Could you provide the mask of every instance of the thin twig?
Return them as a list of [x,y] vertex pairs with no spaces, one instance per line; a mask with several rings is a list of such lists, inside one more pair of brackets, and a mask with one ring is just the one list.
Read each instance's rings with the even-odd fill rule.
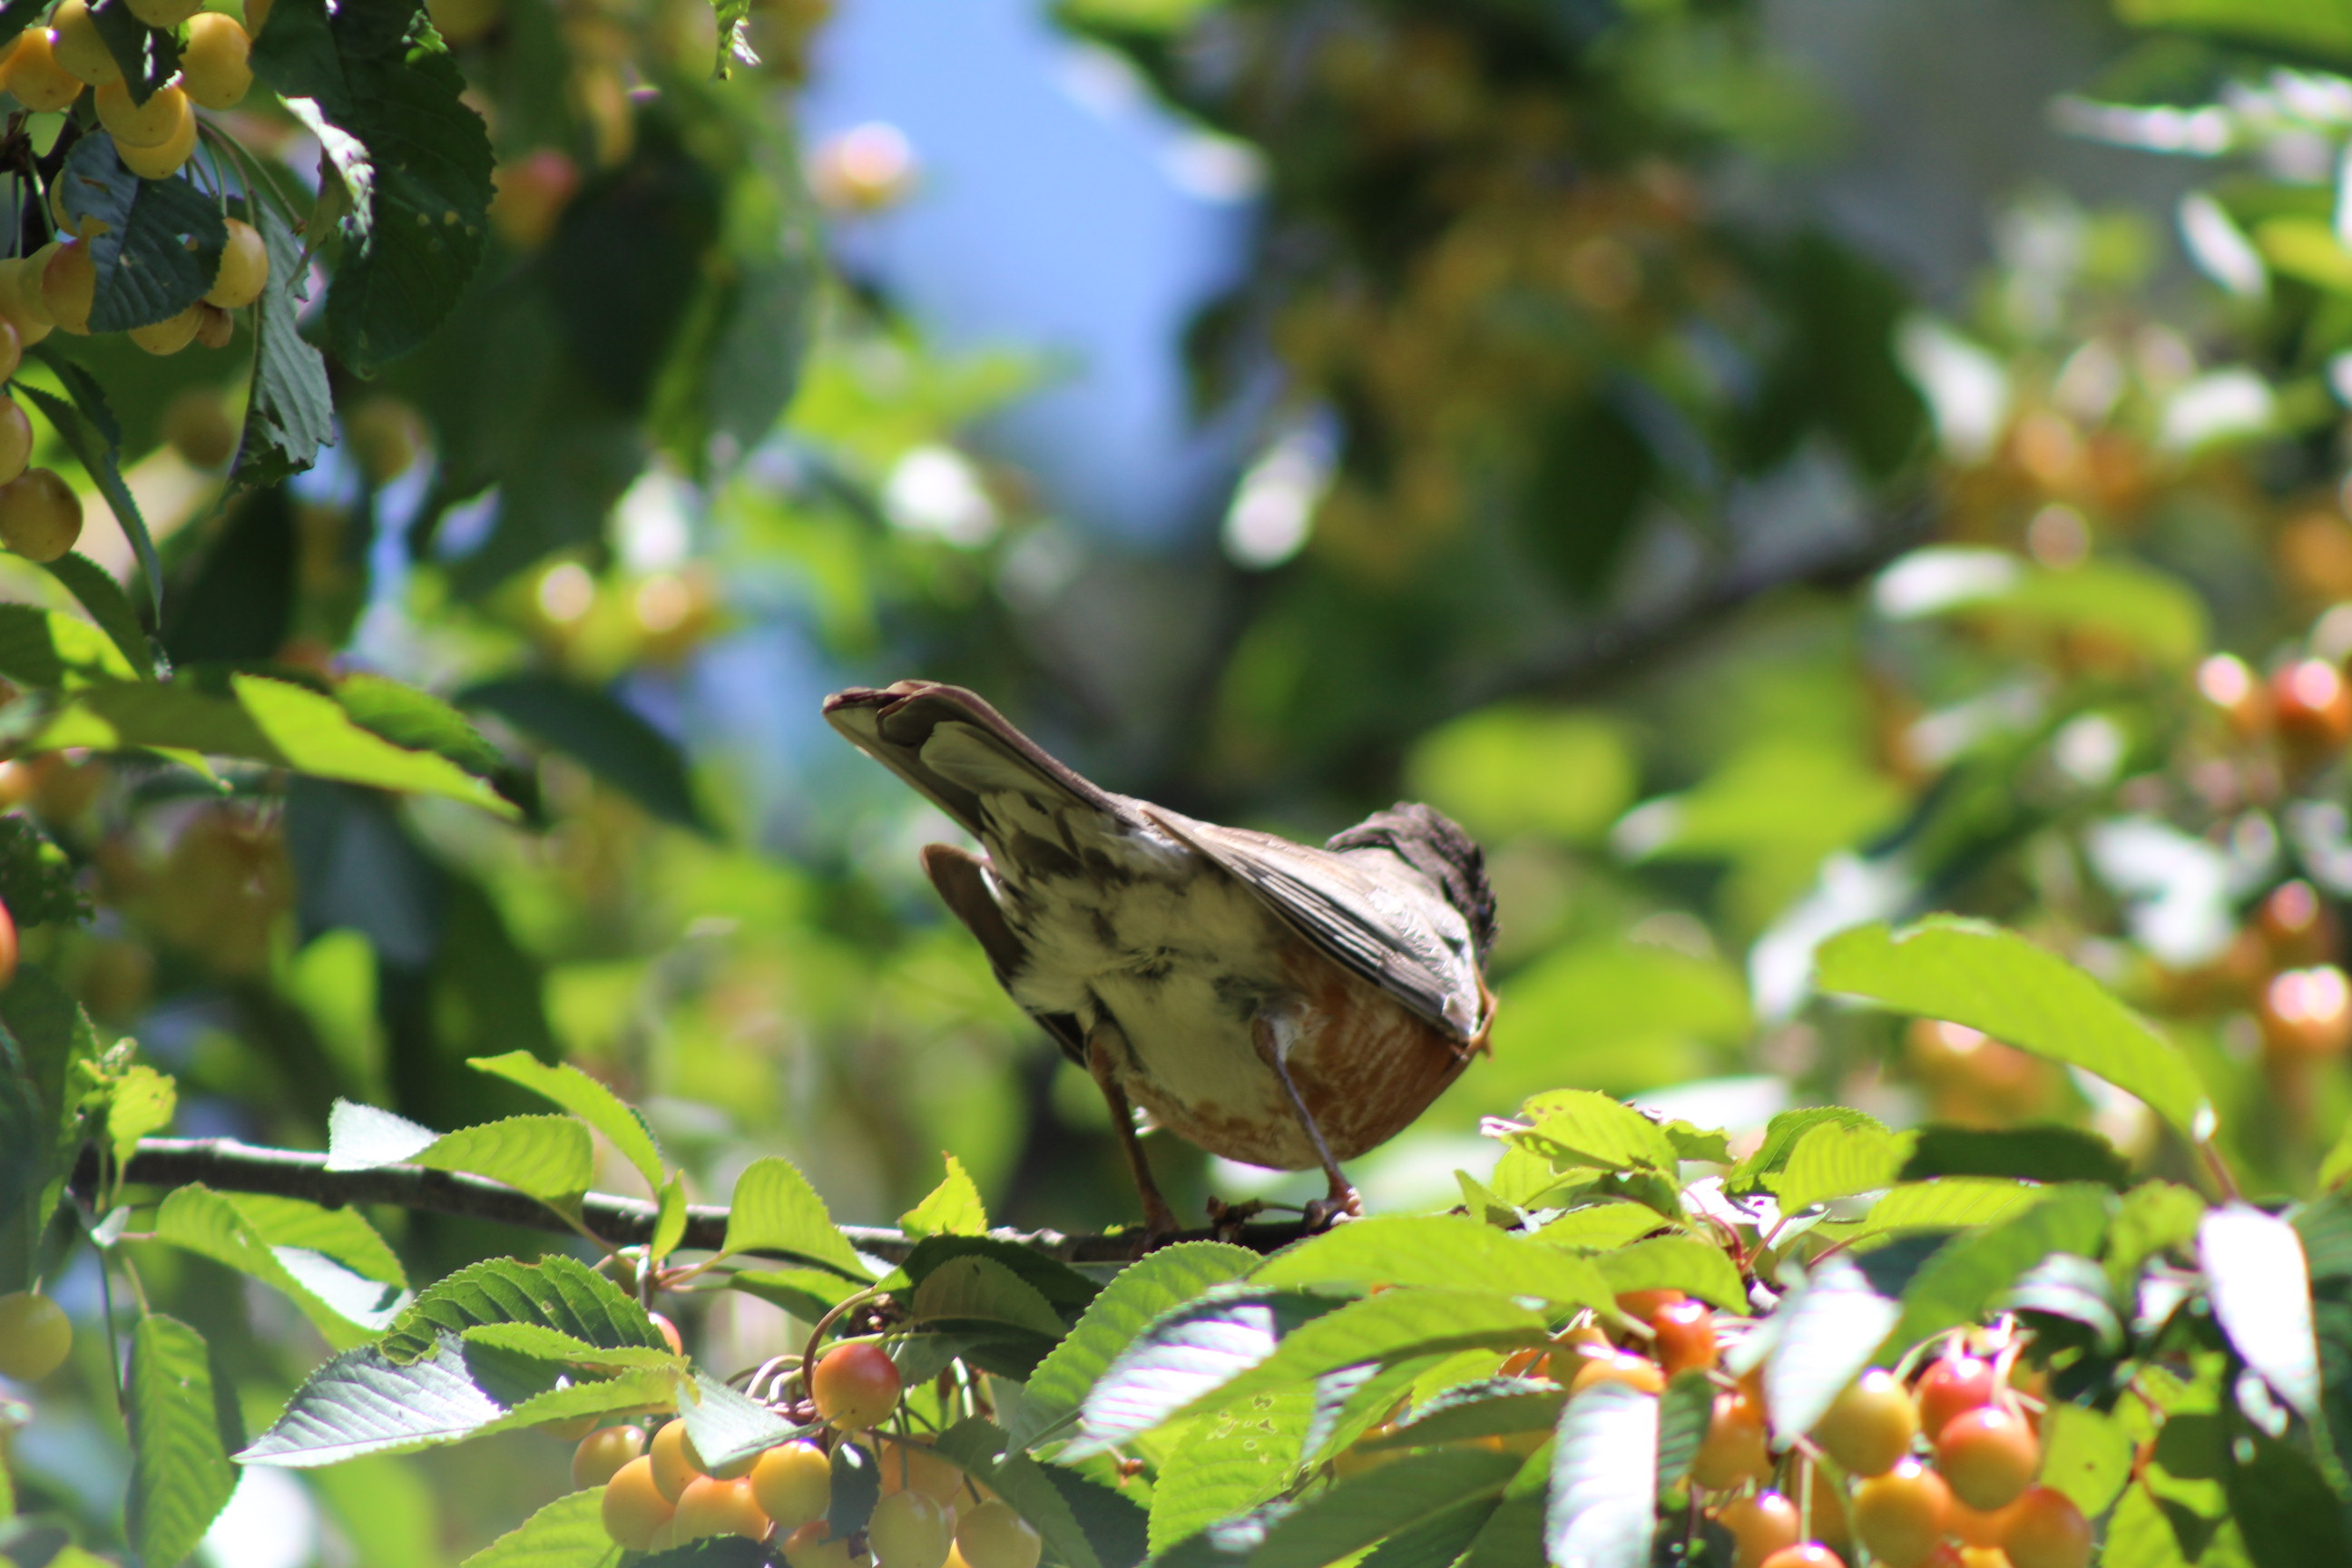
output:
[[[356,1170],[329,1170],[324,1154],[251,1145],[235,1139],[144,1139],[119,1175],[121,1186],[173,1188],[200,1184],[218,1191],[256,1193],[296,1198],[332,1207],[375,1205],[490,1220],[523,1228],[571,1235],[573,1228],[538,1199],[502,1184],[467,1174],[403,1164]],[[1141,1231],[1066,1234],[1050,1230],[1026,1232],[999,1228],[990,1236],[1065,1262],[1126,1261],[1138,1256]],[[652,1201],[590,1193],[581,1205],[581,1222],[603,1242],[616,1247],[647,1244],[652,1238],[659,1210]],[[1222,1240],[1269,1253],[1307,1234],[1302,1222],[1280,1222],[1181,1233],[1172,1240]],[[905,1259],[919,1239],[895,1228],[844,1225],[842,1234],[860,1253],[892,1264]],[[730,1211],[723,1205],[689,1205],[683,1248],[715,1252],[723,1247]],[[95,1154],[87,1148],[74,1175],[77,1192],[92,1191],[99,1176]]]

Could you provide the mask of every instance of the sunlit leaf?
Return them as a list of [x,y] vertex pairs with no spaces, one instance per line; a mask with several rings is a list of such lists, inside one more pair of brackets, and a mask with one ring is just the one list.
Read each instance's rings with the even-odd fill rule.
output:
[[131,1474],[127,1517],[128,1531],[142,1561],[160,1564],[178,1563],[194,1551],[236,1487],[236,1473],[227,1456],[244,1442],[233,1389],[225,1379],[217,1382],[206,1342],[194,1328],[160,1313],[142,1317],[132,1330],[124,1388],[131,1439]]
[[980,1255],[953,1258],[928,1274],[913,1292],[910,1307],[917,1321],[983,1320],[1011,1323],[1057,1340],[1064,1331],[1064,1323],[1041,1293],[995,1260]]
[[1631,1244],[1596,1259],[1613,1294],[1643,1289],[1675,1289],[1735,1312],[1748,1309],[1747,1289],[1738,1268],[1719,1246],[1690,1237],[1664,1237]]
[[1809,1129],[1790,1151],[1784,1168],[1767,1183],[1778,1196],[1782,1212],[1792,1214],[1826,1200],[1893,1186],[1913,1144],[1910,1137],[1874,1128],[1825,1123]]
[[1385,1284],[1449,1288],[1473,1279],[1499,1293],[1540,1298],[1564,1306],[1598,1307],[1612,1300],[1614,1291],[1599,1267],[1548,1243],[1507,1234],[1467,1216],[1379,1216],[1339,1226],[1276,1254],[1252,1272],[1253,1282],[1273,1287],[1366,1289]]
[[1551,1494],[1545,1519],[1545,1549],[1550,1562],[1577,1568],[1639,1568],[1647,1563],[1654,1523],[1659,1424],[1659,1398],[1620,1384],[1603,1382],[1587,1389],[1567,1405],[1558,1428],[1551,1471]]
[[571,1258],[551,1254],[532,1264],[505,1258],[487,1259],[447,1276],[421,1293],[385,1336],[382,1349],[394,1362],[424,1355],[447,1336],[483,1323],[540,1324],[593,1347],[637,1346],[667,1352],[667,1342],[643,1307],[604,1276]]
[[1521,1466],[1518,1458],[1485,1449],[1437,1450],[1412,1455],[1343,1481],[1274,1523],[1250,1561],[1253,1568],[1321,1568],[1395,1531],[1412,1527],[1455,1508],[1470,1498],[1496,1495]]
[[402,1303],[397,1284],[367,1278],[326,1252],[269,1240],[241,1211],[237,1199],[197,1184],[177,1188],[165,1196],[156,1214],[152,1231],[157,1240],[194,1251],[251,1276],[286,1294],[333,1347],[343,1348],[359,1344],[388,1325]]
[[1646,1170],[1672,1174],[1678,1169],[1678,1156],[1669,1137],[1658,1123],[1627,1104],[1591,1090],[1565,1089],[1539,1096],[1527,1103],[1521,1113],[1529,1129],[1514,1136],[1556,1159],[1612,1170]]
[[942,1153],[947,1172],[941,1183],[922,1202],[900,1216],[901,1228],[915,1237],[940,1234],[984,1234],[988,1228],[985,1209],[976,1185],[953,1153]]
[[723,1467],[801,1435],[799,1429],[726,1384],[702,1373],[681,1390],[678,1409],[695,1449],[708,1467]]
[[2025,1273],[2053,1253],[2096,1256],[2116,1198],[2104,1186],[2071,1185],[2047,1189],[2032,1206],[1982,1229],[1956,1237],[1935,1254],[1919,1270],[1904,1292],[1902,1318],[1886,1342],[1889,1352],[1898,1352],[1948,1328],[1977,1320]]
[[1851,1260],[1833,1256],[1818,1264],[1801,1286],[1782,1300],[1773,1315],[1738,1349],[1737,1371],[1754,1367],[1762,1357],[1766,1402],[1777,1437],[1810,1431],[1835,1397],[1868,1363],[1902,1309],[1880,1294]]
[[1314,1401],[1311,1390],[1294,1389],[1242,1401],[1188,1426],[1155,1479],[1149,1516],[1149,1542],[1154,1553],[1163,1551],[1217,1521],[1242,1514],[1282,1492],[1297,1467]]
[[2109,1508],[2130,1478],[2135,1448],[2128,1430],[2116,1417],[2087,1407],[2054,1401],[2043,1414],[2040,1435],[2044,1455],[2040,1481],[2064,1493],[2088,1517],[2096,1518]]
[[[1341,1304],[1302,1293],[1222,1287],[1199,1299],[1163,1312],[1111,1361],[1087,1390],[1080,1405],[1080,1435],[1063,1454],[1068,1459],[1100,1451],[1155,1428],[1174,1415],[1228,1384],[1274,1354],[1284,1337]],[[1102,1335],[1088,1336],[1089,1348],[1102,1344]]]
[[864,1281],[873,1277],[835,1225],[824,1203],[796,1168],[781,1156],[768,1156],[752,1162],[738,1178],[730,1201],[730,1216],[723,1248],[726,1253],[772,1252],[800,1258]]
[[606,1531],[602,1519],[603,1489],[593,1488],[564,1495],[537,1510],[524,1523],[464,1560],[458,1568],[614,1568],[624,1553]]
[[1741,1194],[1768,1189],[1764,1179],[1783,1170],[1799,1142],[1815,1128],[1826,1125],[1885,1131],[1884,1125],[1864,1112],[1843,1106],[1806,1107],[1775,1114],[1768,1124],[1765,1136],[1757,1149],[1724,1177],[1727,1192]]
[[2207,1212],[2198,1228],[2198,1248],[2205,1271],[2214,1315],[2238,1352],[2289,1406],[2310,1421],[2318,1419],[2320,1376],[2308,1266],[2296,1228],[2285,1220],[2244,1205],[2234,1204]]
[[569,1063],[549,1065],[526,1051],[514,1051],[498,1057],[473,1058],[468,1065],[522,1085],[563,1108],[605,1135],[656,1191],[662,1187],[664,1164],[659,1147],[643,1116],[604,1084]]

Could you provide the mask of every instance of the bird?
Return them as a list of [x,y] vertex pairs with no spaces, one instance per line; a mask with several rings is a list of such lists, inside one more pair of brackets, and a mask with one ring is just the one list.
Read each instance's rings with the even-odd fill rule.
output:
[[1361,1214],[1360,1199],[1339,1163],[1383,1142],[1410,1124],[1487,1046],[1496,1006],[1484,974],[1496,938],[1496,906],[1480,848],[1460,826],[1429,805],[1407,803],[1375,814],[1316,847],[1262,832],[1212,824],[1098,787],[1045,752],[970,689],[908,679],[885,688],[845,689],[824,700],[824,718],[854,745],[897,774],[977,840],[982,852],[934,842],[920,856],[937,893],[981,945],[1001,986],[1100,1088],[1142,1202],[1147,1246],[1181,1232],[1140,1146],[1136,1113],[1215,1154],[1256,1166],[1324,1173],[1328,1194],[1303,1206],[1309,1231]]

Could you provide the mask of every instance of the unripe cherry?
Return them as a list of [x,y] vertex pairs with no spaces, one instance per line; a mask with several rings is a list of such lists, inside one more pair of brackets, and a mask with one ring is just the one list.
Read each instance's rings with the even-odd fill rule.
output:
[[269,262],[266,246],[257,229],[238,218],[226,219],[226,238],[212,286],[204,296],[204,301],[226,310],[239,309],[259,297],[269,277]]
[[952,1525],[949,1510],[934,1499],[916,1490],[902,1490],[884,1495],[876,1505],[867,1530],[868,1546],[879,1568],[943,1568],[952,1542]]
[[782,1544],[782,1552],[789,1568],[855,1568],[865,1560],[852,1553],[847,1543],[832,1538],[826,1521],[817,1521],[803,1526],[790,1534]]
[[1651,1351],[1668,1376],[1688,1370],[1707,1370],[1717,1365],[1719,1356],[1712,1310],[1703,1302],[1687,1300],[1663,1305],[1650,1321],[1654,1334]]
[[1042,1552],[1042,1539],[1036,1529],[1003,1500],[993,1498],[965,1511],[958,1521],[955,1532],[955,1550],[970,1568],[1036,1568]]
[[57,64],[78,79],[95,84],[120,79],[121,70],[89,14],[87,0],[62,0],[50,16],[51,45]]
[[1909,1393],[1888,1371],[1871,1367],[1838,1394],[1811,1432],[1812,1439],[1844,1469],[1860,1478],[1884,1474],[1908,1452],[1920,1429],[1919,1414]]
[[1735,1500],[1717,1510],[1717,1520],[1732,1535],[1735,1544],[1735,1568],[1759,1568],[1775,1552],[1800,1542],[1800,1514],[1794,1503],[1778,1492],[1767,1489]]
[[1993,1363],[1976,1356],[1960,1354],[1944,1356],[1931,1363],[1919,1378],[1916,1390],[1921,1429],[1934,1438],[1950,1420],[1967,1410],[1990,1404],[1999,1393],[1999,1377]]
[[809,1391],[820,1415],[831,1425],[842,1430],[861,1430],[877,1425],[896,1407],[902,1387],[900,1374],[882,1346],[868,1342],[839,1344],[822,1357],[809,1374]]
[[826,1517],[831,1504],[831,1466],[827,1454],[813,1443],[798,1439],[762,1452],[755,1460],[749,1478],[756,1500],[782,1531],[788,1533]]
[[1620,1384],[1654,1395],[1664,1390],[1665,1376],[1657,1364],[1640,1355],[1620,1352],[1610,1355],[1587,1358],[1570,1384],[1571,1396],[1604,1381]]
[[1953,1501],[1948,1486],[1937,1472],[1906,1457],[1884,1474],[1862,1480],[1855,1489],[1853,1505],[1853,1529],[1862,1542],[1885,1568],[1926,1568],[1948,1525]]
[[656,1482],[663,1497],[676,1506],[690,1480],[708,1473],[688,1438],[684,1421],[673,1419],[656,1430],[646,1451]]
[[964,1475],[961,1468],[938,1454],[929,1445],[876,1434],[877,1465],[883,1494],[907,1489],[916,1490],[945,1505],[953,1505],[964,1489]]
[[681,1334],[674,1322],[663,1313],[650,1311],[647,1315],[671,1353],[675,1355],[683,1355],[685,1352]]
[[2001,1509],[2018,1498],[2031,1483],[2040,1463],[2039,1443],[2022,1416],[2004,1407],[1992,1405],[1962,1412],[1943,1428],[1936,1438],[1937,1465],[1958,1500],[1980,1512]]
[[83,522],[80,499],[59,475],[47,468],[33,468],[0,486],[0,545],[36,562],[56,561],[68,553],[78,541]]
[[689,1481],[677,1505],[675,1526],[680,1542],[729,1535],[757,1542],[767,1538],[772,1523],[759,1505],[748,1479],[700,1476]]
[[0,1375],[20,1382],[36,1382],[50,1374],[68,1359],[74,1335],[69,1319],[52,1299],[37,1291],[17,1291],[0,1297]]
[[2048,1486],[2035,1486],[2023,1492],[2008,1510],[2001,1546],[2015,1568],[2086,1568],[2092,1555],[2093,1528],[2075,1503],[2064,1494]]
[[1845,1568],[1843,1560],[1828,1546],[1819,1542],[1808,1542],[1781,1549],[1764,1560],[1761,1568]]
[[183,84],[189,98],[203,107],[219,111],[235,107],[249,91],[254,77],[249,63],[250,36],[234,18],[209,11],[197,16],[189,22],[188,41],[182,48]]
[[0,84],[28,109],[37,111],[57,111],[71,107],[85,85],[57,62],[48,29],[36,25],[21,33],[0,71]]
[[641,1456],[624,1464],[605,1486],[600,1510],[605,1531],[616,1543],[634,1551],[646,1551],[652,1546],[656,1532],[670,1525],[676,1505],[656,1485],[650,1458]]
[[1709,1425],[1689,1473],[1696,1483],[1711,1490],[1727,1489],[1769,1475],[1771,1466],[1767,1427],[1760,1404],[1743,1393],[1726,1393],[1716,1395]]
[[571,1472],[576,1490],[607,1484],[624,1466],[642,1455],[646,1442],[644,1431],[634,1426],[615,1426],[593,1429],[579,1439],[572,1460]]

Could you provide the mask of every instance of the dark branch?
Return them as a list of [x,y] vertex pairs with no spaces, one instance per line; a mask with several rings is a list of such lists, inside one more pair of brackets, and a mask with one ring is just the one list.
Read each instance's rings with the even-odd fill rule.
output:
[[[563,1235],[575,1234],[564,1219],[540,1201],[507,1185],[476,1176],[409,1165],[330,1171],[323,1154],[257,1146],[228,1139],[142,1139],[124,1172],[124,1182],[138,1186],[173,1188],[199,1184],[218,1191],[256,1193],[300,1199],[331,1207],[377,1205],[481,1219]],[[991,1236],[1066,1262],[1125,1261],[1139,1256],[1140,1232],[1077,1235],[997,1229]],[[652,1238],[657,1209],[650,1201],[593,1193],[584,1198],[581,1218],[587,1231],[614,1247],[643,1245]],[[1171,1240],[1223,1240],[1269,1253],[1306,1234],[1296,1221],[1183,1233]],[[910,1253],[916,1239],[893,1227],[843,1226],[842,1233],[860,1252],[895,1264]],[[730,1212],[722,1205],[689,1206],[684,1248],[714,1252],[722,1249]],[[77,1167],[72,1186],[87,1199],[99,1185],[95,1147],[89,1147]]]

